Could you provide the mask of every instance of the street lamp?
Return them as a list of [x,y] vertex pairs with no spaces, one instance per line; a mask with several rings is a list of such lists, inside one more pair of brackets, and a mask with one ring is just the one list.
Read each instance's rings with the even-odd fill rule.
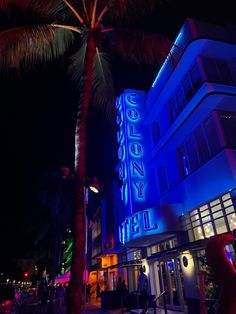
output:
[[98,182],[97,177],[92,177],[94,178],[89,179],[89,189],[93,191],[95,193],[99,193],[99,191],[100,187]]
[[[86,183],[84,187],[85,199],[86,205],[88,204],[88,188],[93,192],[97,194],[98,192],[99,194],[100,187],[98,182],[97,177],[89,177],[88,179],[87,177]],[[87,228],[87,224],[86,222],[85,240],[85,244],[84,253],[85,253],[84,257],[85,261],[84,270],[84,287],[83,285],[84,291],[83,290],[84,296],[84,305],[86,302],[86,297],[87,289],[86,289],[88,282],[88,277],[87,270],[88,272],[87,265],[87,235],[88,231]],[[85,207],[85,218],[86,216],[86,206]],[[87,222],[87,219],[86,220]]]

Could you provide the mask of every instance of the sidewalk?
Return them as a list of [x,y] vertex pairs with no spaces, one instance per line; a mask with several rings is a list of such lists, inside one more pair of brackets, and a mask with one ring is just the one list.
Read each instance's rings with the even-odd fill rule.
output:
[[[41,303],[33,303],[25,305],[18,311],[17,310],[16,314],[66,314],[66,310],[65,306],[58,305],[55,301],[51,303],[47,303],[46,305],[42,305]],[[137,310],[133,310],[129,311],[126,309],[118,308],[120,309],[111,309],[109,310],[101,309],[101,303],[94,300],[93,300],[88,304],[82,305],[82,309],[81,314],[138,314],[142,311]],[[180,312],[168,310],[166,314],[184,314],[184,312]],[[165,314],[165,313],[163,309],[156,308],[156,314]],[[154,314],[154,312],[153,308],[149,308],[148,311],[149,314]]]
[[[25,305],[15,313],[18,314],[66,314],[66,310],[65,306],[60,306],[56,303],[52,302],[54,303],[49,303],[45,305],[40,304],[42,303],[33,304],[29,304]],[[103,310],[101,309],[99,304],[87,304],[83,306],[82,307],[81,314],[121,314],[122,310],[121,309]],[[124,311],[123,314],[125,314]]]
[[[39,302],[35,302],[35,303],[22,304],[22,306],[21,307],[17,309],[16,314],[66,314],[66,307],[61,305],[59,305],[55,302],[48,303],[44,305]],[[93,301],[92,303],[86,304],[82,306],[81,314],[121,314],[121,313],[125,314],[125,312],[120,309],[108,310],[103,310],[102,311],[100,302]]]

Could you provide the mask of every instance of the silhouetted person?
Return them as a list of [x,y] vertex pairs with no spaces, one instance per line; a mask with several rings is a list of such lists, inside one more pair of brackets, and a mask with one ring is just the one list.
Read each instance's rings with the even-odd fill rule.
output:
[[122,295],[125,295],[128,291],[128,289],[126,285],[125,280],[123,280],[121,284],[121,291]]
[[121,288],[122,284],[121,277],[119,277],[117,282],[116,289],[117,292],[121,293],[121,290],[122,286]]
[[142,266],[140,269],[140,274],[138,278],[138,290],[140,294],[140,304],[143,310],[142,314],[147,312],[147,299],[148,293],[147,295],[148,289],[148,279],[146,275],[145,273],[144,275],[144,270]]
[[48,288],[47,281],[43,278],[42,278],[39,285],[39,297],[41,301],[42,304],[47,304],[48,296]]
[[58,305],[60,305],[60,306],[64,304],[65,290],[61,282],[58,287],[56,289],[56,297]]
[[49,298],[50,302],[53,302],[56,296],[55,295],[56,293],[56,289],[52,283],[49,287]]
[[96,291],[96,301],[100,296],[101,292],[101,288],[99,282],[97,282]]
[[91,291],[91,285],[87,283],[86,286],[86,303],[88,303],[90,299]]
[[125,280],[122,281],[120,276],[118,279],[117,286],[117,288],[116,289],[118,293],[120,298],[121,305],[122,309],[124,304],[124,299],[127,292],[126,283],[125,285]]
[[124,296],[127,292],[127,288],[125,282],[125,280],[121,280],[121,277],[119,277],[117,283],[116,287],[116,291],[119,292],[120,295]]

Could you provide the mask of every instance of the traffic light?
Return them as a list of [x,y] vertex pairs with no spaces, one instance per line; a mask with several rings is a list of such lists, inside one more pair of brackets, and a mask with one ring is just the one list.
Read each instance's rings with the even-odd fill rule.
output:
[[24,274],[23,275],[26,280],[29,276],[29,272],[24,272]]

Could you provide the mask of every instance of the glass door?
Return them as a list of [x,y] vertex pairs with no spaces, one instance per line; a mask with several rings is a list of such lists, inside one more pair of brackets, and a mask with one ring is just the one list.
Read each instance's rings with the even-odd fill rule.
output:
[[109,275],[110,279],[109,277],[109,290],[114,291],[112,290],[116,290],[115,276],[115,272],[110,272]]
[[[166,291],[167,293],[165,297],[165,302],[169,308],[183,309],[185,302],[183,281],[182,272],[179,259],[180,258],[176,257],[163,261],[159,261],[157,264],[158,270],[158,274],[160,289],[161,292]],[[160,298],[159,303],[162,307],[164,304],[164,296]]]

